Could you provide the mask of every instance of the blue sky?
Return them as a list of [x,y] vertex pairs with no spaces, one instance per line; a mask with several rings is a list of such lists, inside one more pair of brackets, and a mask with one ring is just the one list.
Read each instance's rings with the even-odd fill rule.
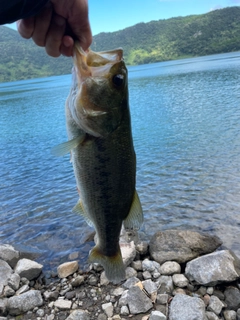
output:
[[212,10],[218,9],[231,6],[240,6],[240,0],[121,0],[117,1],[111,0],[89,0],[89,14],[93,35],[103,32],[110,32],[117,31],[141,22],[148,22],[152,20],[167,19],[172,17],[183,16],[194,14],[201,14],[206,13]]

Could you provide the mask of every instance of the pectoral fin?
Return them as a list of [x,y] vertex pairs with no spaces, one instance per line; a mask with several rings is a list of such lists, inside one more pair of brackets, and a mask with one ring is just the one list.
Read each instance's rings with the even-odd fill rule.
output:
[[136,190],[134,195],[133,200],[130,210],[130,211],[127,217],[124,221],[124,225],[125,229],[136,230],[138,230],[141,226],[143,222],[143,213],[142,208],[139,197]]
[[71,150],[75,148],[84,141],[85,137],[85,134],[84,134],[66,142],[60,144],[52,148],[51,153],[55,156],[63,156],[70,152]]
[[94,227],[94,226],[91,220],[85,211],[83,205],[81,201],[79,200],[72,210],[73,212],[81,215],[85,220],[88,224],[89,226]]

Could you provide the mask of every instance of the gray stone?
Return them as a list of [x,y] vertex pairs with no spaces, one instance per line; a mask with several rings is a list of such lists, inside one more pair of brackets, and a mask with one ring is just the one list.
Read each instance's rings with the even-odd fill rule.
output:
[[69,310],[71,309],[72,301],[68,300],[59,299],[54,302],[54,306],[60,310]]
[[74,310],[67,318],[66,320],[90,320],[90,316],[86,311],[78,309],[79,310]]
[[121,315],[127,315],[125,316],[129,315],[129,310],[127,306],[122,306],[120,312]]
[[214,236],[210,236],[191,231],[171,230],[165,231],[160,231],[154,234],[150,241],[149,248],[150,253],[154,260],[161,264],[167,261],[175,261],[179,263],[183,263],[191,260],[201,255],[215,251],[222,243],[218,238]]
[[142,275],[145,280],[153,278],[152,277],[152,276],[150,272],[148,271],[144,271],[142,274]]
[[0,298],[0,316],[4,316],[7,315],[7,307],[8,299],[4,298]]
[[102,305],[102,310],[104,311],[108,318],[112,317],[113,315],[113,306],[111,302],[103,304]]
[[15,273],[19,274],[20,277],[24,277],[28,279],[28,280],[32,280],[38,277],[42,271],[43,265],[40,264],[34,261],[24,258],[18,261],[15,267]]
[[140,281],[137,277],[132,277],[128,279],[123,283],[122,287],[123,285],[123,287],[128,289],[133,286]]
[[4,297],[10,297],[16,294],[15,293],[15,292],[12,288],[7,285],[7,286],[4,287],[3,293]]
[[171,294],[171,293],[173,290],[173,281],[171,276],[160,276],[157,280],[156,282],[158,287],[159,287],[158,292],[159,294],[163,294],[167,293]]
[[210,311],[214,312],[215,314],[219,315],[222,310],[222,309],[224,306],[224,305],[219,298],[213,295],[213,296],[210,297],[209,306],[208,304],[207,310]]
[[101,274],[100,279],[100,284],[101,286],[105,286],[109,284],[110,283],[107,277],[106,278],[106,274],[104,270]]
[[143,271],[147,271],[151,273],[156,272],[156,271],[159,272],[160,266],[161,265],[157,262],[152,260],[146,259],[145,258],[142,262],[142,267]]
[[158,301],[156,302],[162,305],[167,304],[168,302],[169,297],[168,294],[158,294],[157,297],[156,301]]
[[126,270],[126,279],[137,276],[137,271],[130,267],[127,267]]
[[136,255],[136,251],[135,246],[133,241],[129,242],[131,243],[125,243],[127,242],[120,243],[121,252],[124,265],[125,265],[125,267],[129,266],[133,261]]
[[226,310],[223,312],[225,320],[235,320],[237,319],[237,315],[236,311],[232,310]]
[[180,294],[177,294],[173,299],[171,302],[170,307],[169,320],[207,320],[205,313],[205,307],[204,303],[201,299]]
[[4,245],[0,245],[0,259],[1,259],[5,261],[13,268],[14,268],[19,258],[19,252],[16,250],[15,250],[13,246],[6,244],[2,244]]
[[135,287],[131,287],[128,291],[128,303],[129,309],[131,314],[135,314],[144,313],[151,309],[152,307],[152,303],[151,299],[148,298],[146,294],[142,292],[140,288],[137,286],[133,286]]
[[3,260],[0,259],[0,296],[3,290],[3,287],[8,284],[8,280],[13,272],[12,268],[10,267],[8,263]]
[[168,261],[164,263],[163,263],[160,268],[159,270],[160,274],[165,275],[170,275],[177,274],[181,273],[181,267],[177,262],[173,261]]
[[79,268],[78,261],[70,261],[72,262],[67,262],[62,264],[58,266],[57,271],[59,279],[60,278],[65,278],[70,275],[74,274],[78,269]]
[[142,255],[144,255],[148,253],[148,242],[146,241],[141,241],[137,243],[136,246],[136,250]]
[[186,267],[185,272],[186,277],[192,282],[199,284],[206,285],[215,285],[222,282],[231,282],[236,280],[239,276],[234,267],[234,259],[228,250],[221,250],[195,259],[187,263]]
[[146,280],[142,282],[144,288],[148,293],[149,294],[151,295],[152,293],[157,292],[158,287],[156,283],[149,279],[150,280]]
[[20,276],[16,273],[12,273],[14,274],[11,274],[8,280],[8,284],[12,289],[16,291],[17,290],[18,290],[20,282]]
[[84,284],[84,276],[78,275],[77,277],[72,280],[71,284],[73,287],[77,287],[81,285],[83,282]]
[[59,293],[58,291],[45,291],[43,294],[45,300],[52,301],[54,301],[58,299]]
[[128,290],[125,290],[122,294],[118,302],[118,306],[121,307],[125,305],[127,305],[128,301]]
[[237,316],[237,320],[240,320],[240,307],[237,311],[236,316]]
[[28,291],[29,290],[29,286],[26,284],[22,286],[16,291],[16,295],[19,295],[23,293]]
[[140,260],[136,260],[138,261],[134,261],[131,263],[131,267],[135,269],[137,271],[142,271],[143,270],[142,267],[142,261]]
[[166,317],[162,312],[158,311],[152,311],[150,315],[149,320],[164,320],[168,319]]
[[235,311],[240,308],[240,292],[237,288],[233,287],[228,287],[224,292],[225,299],[225,303],[227,304],[228,309],[235,310]]
[[43,300],[41,294],[41,292],[37,290],[32,290],[18,296],[14,296],[9,298],[8,301],[8,310],[11,316],[12,315],[19,315],[42,305],[43,304]]
[[173,282],[175,286],[182,288],[187,287],[189,283],[188,279],[182,274],[174,274],[172,277]]
[[219,318],[214,312],[206,311],[206,316],[208,320],[219,320]]

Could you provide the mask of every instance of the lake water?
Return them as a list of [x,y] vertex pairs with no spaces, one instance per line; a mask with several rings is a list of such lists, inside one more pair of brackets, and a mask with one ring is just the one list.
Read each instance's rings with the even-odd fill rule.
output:
[[[140,233],[142,239],[148,239],[155,231],[170,229],[187,229],[206,232],[220,237],[225,245],[240,256],[240,70],[240,52],[129,67],[129,87],[134,141],[137,157],[137,187],[144,211],[145,221]],[[24,250],[29,250],[40,254],[38,259],[47,267],[55,267],[60,263],[67,260],[69,253],[80,252],[80,262],[85,263],[92,242],[84,242],[91,230],[81,217],[71,212],[78,199],[72,168],[68,156],[61,158],[55,158],[50,151],[52,147],[66,140],[64,105],[70,87],[71,75],[0,84],[0,233],[0,242],[13,244]]]

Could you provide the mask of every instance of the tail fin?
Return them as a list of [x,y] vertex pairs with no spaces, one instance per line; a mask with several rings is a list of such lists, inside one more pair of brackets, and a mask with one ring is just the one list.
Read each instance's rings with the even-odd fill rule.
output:
[[111,281],[117,283],[125,279],[125,267],[123,263],[121,252],[119,247],[117,252],[116,255],[110,257],[105,255],[99,250],[98,246],[95,246],[91,251],[89,257],[89,262],[93,263],[94,262],[101,264],[105,270],[106,276],[110,282]]

